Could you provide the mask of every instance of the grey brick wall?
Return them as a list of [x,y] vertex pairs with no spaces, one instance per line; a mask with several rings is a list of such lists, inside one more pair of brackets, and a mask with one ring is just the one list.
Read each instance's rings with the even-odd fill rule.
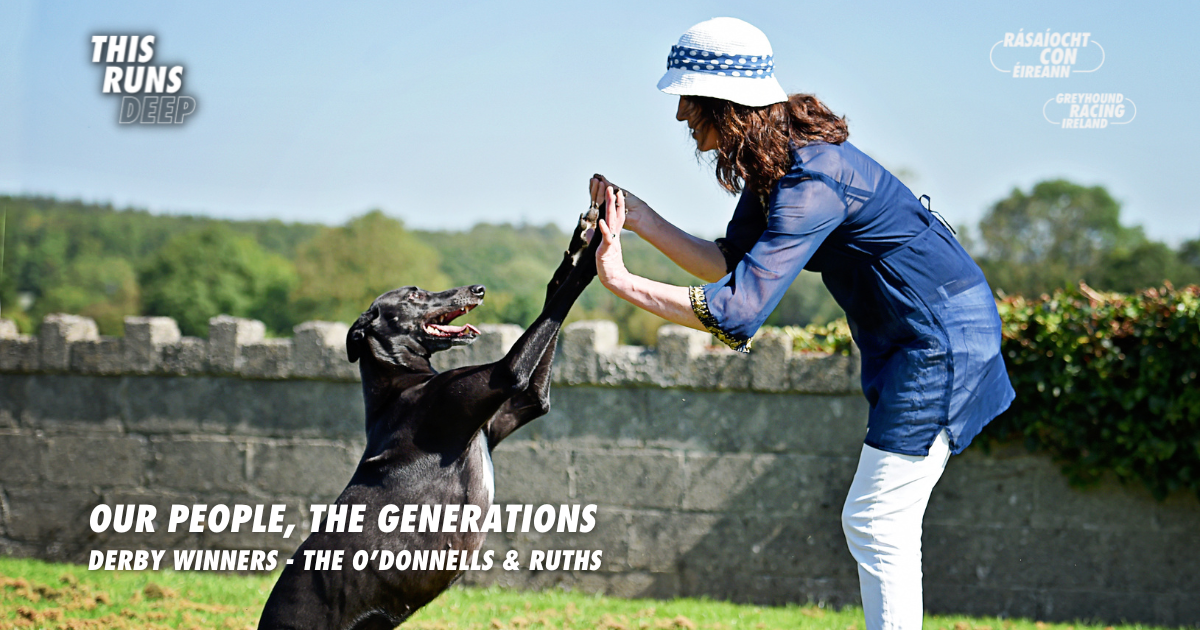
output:
[[[767,604],[812,601],[857,603],[857,573],[841,532],[839,515],[865,431],[866,405],[857,389],[857,357],[794,355],[783,339],[764,336],[749,357],[708,347],[706,334],[664,326],[656,350],[618,346],[612,324],[581,321],[563,332],[556,369],[552,411],[512,437],[495,452],[497,503],[597,503],[597,527],[588,534],[491,533],[486,545],[495,551],[546,549],[602,549],[603,565],[597,572],[537,571],[467,573],[466,582],[533,588],[566,587],[625,596],[706,596]],[[209,339],[183,338],[169,318],[129,318],[125,338],[99,338],[90,319],[60,315],[48,318],[39,337],[24,337],[0,320],[0,553],[80,562],[95,548],[248,548],[293,550],[303,535],[165,532],[170,504],[286,504],[295,523],[307,522],[310,503],[333,501],[352,472],[363,447],[361,395],[355,368],[343,359],[344,324],[303,323],[292,339],[264,339],[261,323],[215,317]],[[986,456],[974,449],[952,459],[928,507],[924,540],[926,606],[933,611],[1064,619],[1130,620],[1166,624],[1200,624],[1200,503],[1191,495],[1156,502],[1139,488],[1108,485],[1085,491],[1071,489],[1052,462],[1010,446]],[[93,534],[87,526],[89,511],[98,503],[156,504],[160,528],[154,534]],[[515,326],[490,326],[474,345],[438,355],[439,368],[498,359],[522,332]]]

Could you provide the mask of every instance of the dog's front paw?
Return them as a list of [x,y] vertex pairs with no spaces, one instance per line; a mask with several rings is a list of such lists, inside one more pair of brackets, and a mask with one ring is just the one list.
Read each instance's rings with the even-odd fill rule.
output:
[[576,227],[573,233],[566,253],[571,256],[574,262],[578,262],[580,254],[585,250],[589,242],[589,238],[595,233],[599,216],[599,206],[593,202],[586,212],[581,214]]
[[589,238],[595,234],[598,219],[600,215],[600,209],[596,204],[592,204],[586,212],[581,214],[572,235],[559,267],[555,272],[547,287],[547,301],[551,298],[581,260],[588,249]]
[[[605,202],[597,206],[593,205],[586,214],[588,226],[592,233],[584,250],[576,255],[576,266],[582,274],[589,281],[596,276],[596,252],[603,238],[598,228],[599,221],[605,219],[607,215]],[[581,216],[581,227],[585,219]]]

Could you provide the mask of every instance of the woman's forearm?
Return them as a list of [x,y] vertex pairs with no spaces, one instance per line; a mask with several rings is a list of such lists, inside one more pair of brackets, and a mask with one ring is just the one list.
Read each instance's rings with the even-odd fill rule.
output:
[[[626,196],[624,192],[617,193],[609,186],[605,192],[605,202],[608,208],[607,216],[598,220],[596,225],[602,239],[596,251],[597,277],[603,285],[616,295],[638,307],[674,323],[700,330],[705,328],[692,309],[689,288],[657,282],[631,273],[625,268],[619,235],[627,220]],[[640,222],[643,217],[639,217],[639,228],[647,227]],[[664,220],[663,225],[676,229]],[[650,210],[649,215],[657,216]],[[667,237],[668,242],[675,237]]]
[[650,243],[684,270],[707,282],[714,282],[727,274],[725,258],[716,243],[690,235],[664,219],[655,212],[651,212],[644,224],[639,225],[638,235]]
[[601,278],[604,285],[616,295],[636,306],[674,323],[699,330],[706,330],[693,311],[688,288],[662,283],[626,272],[615,278]]

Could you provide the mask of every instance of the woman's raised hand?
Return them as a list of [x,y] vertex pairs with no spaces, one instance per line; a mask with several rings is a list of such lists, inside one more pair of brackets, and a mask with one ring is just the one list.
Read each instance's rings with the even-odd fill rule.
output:
[[624,224],[624,228],[641,235],[641,229],[653,220],[654,211],[640,199],[613,184],[600,174],[595,174],[589,182],[591,201],[598,205],[605,201],[606,191],[610,186],[615,190],[622,190],[626,216]]
[[607,203],[606,219],[599,219],[597,226],[602,236],[602,240],[596,252],[597,275],[603,285],[614,290],[614,284],[623,281],[628,274],[623,262],[623,256],[619,236],[622,228],[626,227],[627,211],[627,194],[623,191],[615,191],[611,185],[606,185],[603,192],[604,198]]

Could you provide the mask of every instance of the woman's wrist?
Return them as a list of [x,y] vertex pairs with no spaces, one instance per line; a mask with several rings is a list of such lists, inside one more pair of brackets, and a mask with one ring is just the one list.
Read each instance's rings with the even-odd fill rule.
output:
[[655,236],[660,233],[664,220],[659,214],[647,205],[643,205],[643,208],[639,210],[639,215],[636,224],[632,225],[627,221],[625,229],[632,231],[644,240],[653,243]]
[[598,274],[598,278],[603,286],[610,291],[620,297],[628,295],[633,283],[633,275],[623,265],[617,269],[612,269]]

